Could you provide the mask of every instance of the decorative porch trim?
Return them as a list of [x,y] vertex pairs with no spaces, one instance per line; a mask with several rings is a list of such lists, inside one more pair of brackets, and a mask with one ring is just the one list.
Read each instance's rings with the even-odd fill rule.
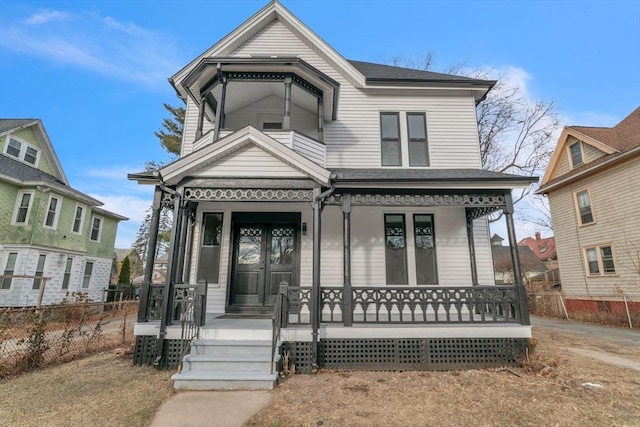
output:
[[302,202],[309,202],[313,201],[313,189],[272,189],[234,188],[222,188],[216,189],[206,188],[186,187],[184,196],[186,200],[201,201],[257,201]]
[[[448,206],[475,207],[489,209],[500,209],[505,207],[505,197],[503,193],[462,194],[394,194],[391,189],[391,194],[381,194],[351,193],[351,206]],[[342,205],[343,194],[334,194],[326,199],[325,204],[332,205]]]

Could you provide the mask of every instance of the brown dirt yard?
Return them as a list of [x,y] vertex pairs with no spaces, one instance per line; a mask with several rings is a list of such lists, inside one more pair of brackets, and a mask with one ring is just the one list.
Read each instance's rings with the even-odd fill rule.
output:
[[[525,368],[494,369],[448,372],[321,372],[318,376],[298,375],[287,379],[275,390],[271,405],[253,417],[248,424],[257,426],[436,426],[640,426],[640,351],[636,348],[534,328],[534,337],[538,345],[528,364],[534,372],[530,372]],[[639,369],[625,368],[589,357],[574,350],[603,353],[613,357],[611,363],[624,361]],[[582,385],[586,383],[596,384],[603,387]]]
[[[615,344],[595,339],[533,328],[537,347],[529,363],[534,373],[524,368],[494,369],[452,372],[322,372],[318,375],[299,375],[286,379],[273,393],[271,404],[252,418],[248,425],[271,427],[300,426],[550,426],[640,426],[640,370],[640,352],[637,347]],[[174,394],[169,371],[158,371],[148,367],[133,367],[130,360],[109,352],[0,381],[0,426],[148,426],[161,403]],[[584,354],[604,353],[614,358],[607,363]],[[614,365],[621,360],[631,364],[631,368]],[[589,382],[603,387],[583,385]]]

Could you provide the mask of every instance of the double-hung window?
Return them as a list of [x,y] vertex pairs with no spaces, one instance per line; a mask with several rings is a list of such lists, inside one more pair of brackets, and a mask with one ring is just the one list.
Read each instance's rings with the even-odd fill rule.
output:
[[569,146],[569,150],[571,159],[572,169],[580,166],[584,163],[583,158],[582,149],[582,145],[580,141],[577,141]]
[[576,193],[575,192],[575,197],[577,209],[580,225],[585,225],[590,224],[594,222],[594,217],[591,204],[590,194],[587,188]]
[[66,261],[65,269],[63,277],[62,285],[62,289],[68,289],[70,281],[72,268],[73,260],[73,258],[69,257],[68,257]]
[[27,225],[30,211],[33,200],[34,191],[20,191],[17,196],[14,211],[12,223],[16,225]]
[[83,205],[77,204],[76,207],[73,223],[72,228],[72,232],[78,234],[82,234],[83,229],[84,217],[85,208]]
[[0,289],[5,290],[11,289],[12,279],[14,278],[10,277],[14,274],[18,253],[12,252],[8,254],[7,261],[5,267],[4,273],[3,275],[4,277],[1,284]]
[[197,279],[199,281],[205,281],[209,283],[218,283],[219,279],[220,259],[220,252],[222,236],[223,213],[204,213],[202,224],[203,229],[202,234],[202,240],[199,257]]
[[93,266],[94,263],[92,262],[87,261],[85,265],[85,266],[82,283],[82,288],[85,289],[90,287],[90,282],[92,274]]
[[404,285],[408,284],[407,266],[407,260],[405,214],[384,214],[385,232],[385,248],[386,280],[388,285]]
[[411,166],[429,166],[426,125],[426,117],[425,113],[407,113],[407,124],[408,142],[409,164]]
[[384,112],[380,114],[381,137],[382,166],[402,166],[402,160],[400,136],[399,113],[395,112]]
[[51,194],[49,198],[48,206],[47,211],[45,216],[44,227],[49,228],[56,229],[62,202],[62,198],[59,196]]
[[8,141],[4,149],[4,153],[21,161],[37,167],[40,155],[40,151],[26,143],[12,136],[8,136]]
[[615,266],[612,248],[609,244],[600,246],[585,248],[585,258],[588,275],[590,276],[609,275],[616,274]]
[[95,216],[92,218],[92,222],[90,234],[90,240],[95,242],[99,242],[101,237],[102,227],[103,223],[103,219],[101,217]]
[[42,277],[44,273],[44,268],[46,260],[46,255],[44,254],[40,254],[38,260],[35,273],[34,275],[35,277],[33,283],[32,289],[36,290],[41,288],[42,283]]
[[431,214],[414,214],[414,226],[415,248],[417,283],[419,285],[434,285],[438,284],[434,227],[434,216]]

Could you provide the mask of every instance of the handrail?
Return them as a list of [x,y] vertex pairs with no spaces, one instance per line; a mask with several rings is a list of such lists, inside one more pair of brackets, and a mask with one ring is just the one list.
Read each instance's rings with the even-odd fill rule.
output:
[[206,289],[206,283],[194,285],[192,284],[176,284],[174,287],[174,305],[173,313],[176,320],[179,318],[181,326],[180,359],[178,370],[182,371],[182,359],[187,353],[193,339],[199,338],[200,327],[203,322],[203,313]]
[[271,351],[270,374],[273,374],[275,352],[278,340],[280,339],[281,328],[283,324],[286,328],[286,303],[288,295],[288,282],[281,282],[279,286],[279,292],[277,296],[272,317],[272,342]]

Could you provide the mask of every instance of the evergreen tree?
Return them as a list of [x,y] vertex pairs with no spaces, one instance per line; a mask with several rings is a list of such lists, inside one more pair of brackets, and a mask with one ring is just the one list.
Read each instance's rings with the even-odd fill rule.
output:
[[119,284],[129,284],[130,282],[130,263],[129,256],[126,256],[124,259],[121,267],[119,276],[118,281]]
[[174,107],[164,102],[163,107],[170,113],[171,117],[163,119],[162,128],[154,133],[160,140],[162,147],[168,152],[175,155],[179,155],[180,151],[185,117],[185,107]]

